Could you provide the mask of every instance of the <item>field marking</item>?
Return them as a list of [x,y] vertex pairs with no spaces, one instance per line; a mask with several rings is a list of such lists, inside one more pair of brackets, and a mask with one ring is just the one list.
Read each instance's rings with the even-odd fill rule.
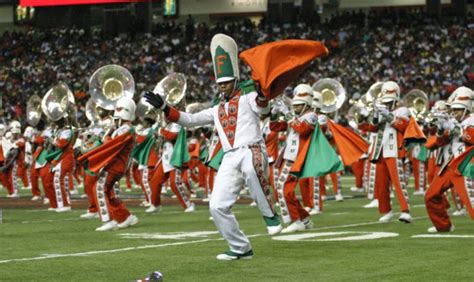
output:
[[124,239],[154,239],[175,240],[179,240],[189,238],[199,238],[206,237],[209,235],[215,235],[219,233],[218,231],[195,231],[191,232],[182,232],[160,233],[122,233],[116,234]]
[[[343,231],[341,232],[331,232],[309,233],[304,233],[287,235],[279,236],[272,237],[273,240],[284,241],[301,241],[305,242],[310,241],[322,242],[333,241],[347,241],[370,240],[384,238],[398,237],[399,235],[398,233],[390,232],[378,232],[356,231]],[[325,237],[327,236],[337,236],[339,237],[325,239],[321,239],[305,240],[306,239],[311,239],[317,237]],[[350,234],[356,234],[352,236],[342,237],[339,235],[348,235]]]
[[[116,249],[108,250],[103,250],[84,252],[79,253],[59,254],[52,254],[35,257],[10,259],[4,260],[0,260],[0,264],[4,264],[14,262],[21,262],[42,260],[69,257],[78,257],[120,252],[155,248],[159,248],[171,246],[176,246],[190,244],[202,243],[206,242],[223,240],[223,238],[216,238],[214,239],[207,239],[191,241],[180,242],[159,244],[153,245],[148,245],[133,247],[128,247]],[[331,229],[345,228],[363,226],[381,224],[387,224],[376,221],[374,222],[369,222],[349,224],[342,225],[328,226],[318,228],[314,228],[308,231],[324,230]],[[258,234],[246,235],[250,238],[264,236],[270,236],[266,234]],[[416,217],[412,220],[423,219],[428,217]]]
[[418,235],[412,235],[411,238],[474,238],[474,235],[457,235],[439,234],[420,234]]
[[327,214],[330,216],[334,216],[343,215],[349,214],[349,212],[340,212],[338,213]]

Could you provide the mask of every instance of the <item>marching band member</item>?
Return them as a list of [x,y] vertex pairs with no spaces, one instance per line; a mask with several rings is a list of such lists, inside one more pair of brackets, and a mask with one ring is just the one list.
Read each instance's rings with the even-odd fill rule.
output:
[[474,212],[472,205],[474,198],[472,171],[466,173],[460,173],[460,168],[464,161],[472,163],[472,151],[474,143],[474,117],[470,116],[472,101],[474,94],[472,90],[466,87],[458,87],[451,95],[448,100],[448,105],[450,109],[450,113],[453,119],[438,121],[435,146],[447,145],[448,150],[444,150],[444,161],[429,187],[425,195],[425,201],[428,214],[433,224],[427,231],[432,233],[454,231],[454,226],[451,222],[447,210],[448,204],[445,197],[443,197],[443,193],[449,189],[454,188],[471,217],[474,219]]
[[85,165],[86,170],[96,175],[97,179],[94,185],[93,190],[94,196],[99,209],[99,214],[103,225],[97,228],[96,231],[106,231],[129,227],[138,223],[138,218],[134,215],[130,213],[116,193],[115,194],[114,186],[125,174],[130,165],[131,159],[131,153],[134,146],[135,133],[132,124],[135,114],[136,105],[132,99],[127,97],[122,97],[116,103],[113,117],[115,120],[116,128],[112,133],[109,139],[99,146],[92,150],[80,156],[78,160]]
[[376,163],[376,170],[375,183],[378,194],[377,198],[379,201],[379,212],[384,215],[378,220],[381,222],[387,222],[391,221],[393,214],[390,201],[390,183],[395,188],[396,194],[400,204],[401,213],[398,220],[406,223],[410,223],[412,219],[409,211],[408,200],[408,196],[401,157],[401,152],[403,133],[408,125],[409,117],[409,110],[405,107],[396,107],[400,97],[400,89],[397,83],[391,81],[387,81],[382,86],[380,101],[384,106],[377,109],[377,113],[380,114],[380,122],[375,121],[371,124],[366,123],[360,125],[360,129],[367,131],[377,132],[375,144],[371,149],[370,156],[370,161]]
[[267,157],[264,142],[259,126],[259,114],[265,114],[270,110],[265,97],[255,92],[238,86],[239,75],[238,70],[237,45],[232,38],[222,34],[216,34],[211,41],[211,50],[216,80],[222,96],[218,105],[194,114],[185,113],[168,106],[160,96],[149,92],[145,95],[148,101],[157,108],[162,108],[169,120],[188,127],[212,124],[216,127],[223,150],[223,154],[219,169],[216,176],[215,183],[209,205],[210,211],[217,228],[229,245],[230,251],[220,254],[216,258],[220,260],[251,259],[253,254],[249,240],[240,229],[237,221],[231,209],[235,203],[244,182],[249,187],[251,195],[263,215],[270,234],[277,234],[281,228],[277,214],[275,213],[268,188],[267,165]]
[[5,182],[8,193],[7,197],[12,198],[19,198],[18,177],[18,170],[24,167],[25,151],[25,140],[21,136],[21,130],[19,126],[17,126],[13,121],[11,128],[12,140],[13,142],[7,152],[5,159],[4,164],[0,169],[3,173],[3,177],[7,180]]

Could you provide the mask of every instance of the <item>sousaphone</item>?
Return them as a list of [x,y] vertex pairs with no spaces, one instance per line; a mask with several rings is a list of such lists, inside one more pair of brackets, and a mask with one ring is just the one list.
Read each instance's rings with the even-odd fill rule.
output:
[[57,121],[69,115],[72,115],[71,110],[75,108],[74,101],[74,96],[72,92],[66,84],[60,83],[49,89],[46,93],[41,102],[41,108],[43,112],[47,117],[49,119],[53,121]]
[[338,110],[343,104],[345,100],[346,96],[346,91],[340,82],[334,79],[328,78],[323,78],[318,81],[312,86],[313,90],[321,93],[321,113],[332,113]]
[[135,82],[130,72],[124,67],[117,65],[106,65],[95,71],[89,80],[89,88],[91,97],[98,107],[108,110],[114,110],[116,102],[123,97],[133,98],[135,91]]
[[27,120],[28,124],[34,127],[38,124],[41,118],[42,113],[41,104],[42,100],[41,99],[38,95],[32,95],[28,100],[26,110],[27,108]]
[[186,78],[184,74],[180,73],[171,73],[160,81],[156,86],[153,91],[154,93],[159,95],[163,97],[167,103],[172,106],[175,106],[180,103],[185,96],[186,91],[187,87]]
[[404,104],[410,111],[415,118],[419,118],[420,117],[428,111],[429,106],[429,102],[427,94],[421,90],[417,89],[413,89],[408,92],[403,99]]

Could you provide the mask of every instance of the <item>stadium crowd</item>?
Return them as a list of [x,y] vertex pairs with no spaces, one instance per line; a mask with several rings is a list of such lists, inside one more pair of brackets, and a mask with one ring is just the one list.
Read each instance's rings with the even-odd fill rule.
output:
[[291,38],[322,40],[330,50],[330,54],[312,65],[299,82],[312,83],[323,76],[337,79],[346,87],[349,97],[358,98],[376,80],[397,80],[403,88],[402,92],[416,87],[426,92],[432,102],[440,99],[444,99],[459,85],[472,85],[474,78],[474,63],[472,39],[474,31],[474,19],[471,14],[464,18],[454,17],[434,19],[421,12],[397,13],[378,11],[367,14],[359,13],[338,14],[323,22],[270,23],[263,19],[257,26],[248,20],[225,22],[208,25],[191,21],[181,24],[166,22],[157,24],[149,34],[122,34],[116,37],[109,36],[100,30],[58,29],[51,30],[33,29],[23,32],[5,32],[0,38],[0,92],[3,102],[2,119],[20,118],[24,114],[27,98],[34,94],[42,95],[52,86],[60,81],[66,82],[74,92],[79,103],[79,121],[84,120],[82,112],[88,87],[88,79],[98,67],[108,64],[119,64],[129,69],[135,78],[138,93],[150,89],[169,72],[176,71],[187,74],[188,90],[187,101],[210,101],[215,90],[208,44],[213,34],[221,32],[233,35],[242,50],[267,42]]

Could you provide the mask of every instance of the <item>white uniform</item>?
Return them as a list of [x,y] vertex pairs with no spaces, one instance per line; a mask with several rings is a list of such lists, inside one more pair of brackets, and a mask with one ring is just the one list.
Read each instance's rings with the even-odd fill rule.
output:
[[[170,164],[172,163],[170,163],[174,148],[174,144],[173,143],[169,141],[165,141],[163,145],[162,161],[164,174],[165,173],[169,172],[175,169],[176,168]],[[165,130],[178,134],[181,129],[181,125],[180,125],[176,123],[170,123],[166,125]]]
[[[180,112],[178,123],[186,127],[201,126],[211,124],[215,125],[224,152],[224,156],[216,176],[214,187],[210,201],[210,212],[219,231],[227,241],[231,251],[241,254],[248,252],[251,248],[249,240],[240,229],[237,221],[231,210],[237,199],[239,192],[244,184],[248,186],[252,197],[256,202],[259,209],[264,217],[272,218],[276,215],[269,197],[268,180],[268,163],[266,150],[260,127],[259,114],[268,114],[270,107],[261,108],[256,103],[257,92],[251,92],[246,95],[241,96],[238,102],[238,111],[233,143],[228,140],[226,132],[219,118],[219,104],[213,107],[195,114]],[[225,112],[229,114],[229,101],[224,104]],[[263,175],[258,175],[256,167],[261,165]],[[266,187],[262,187],[261,181],[265,182]]]

